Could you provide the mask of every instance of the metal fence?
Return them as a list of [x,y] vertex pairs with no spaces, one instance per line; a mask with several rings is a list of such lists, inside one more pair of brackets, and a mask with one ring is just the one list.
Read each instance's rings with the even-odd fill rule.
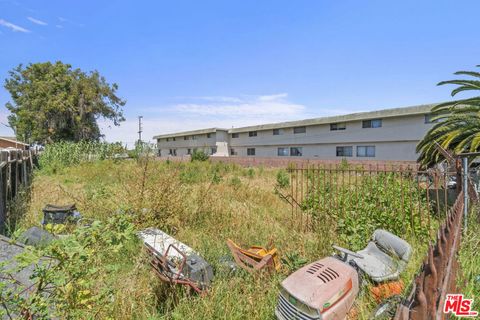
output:
[[440,221],[444,220],[455,201],[456,196],[457,172],[434,170],[420,171],[417,166],[409,165],[368,165],[329,164],[325,165],[290,166],[287,170],[289,174],[290,184],[289,190],[278,189],[278,193],[290,204],[293,221],[305,230],[314,230],[319,222],[319,217],[331,216],[338,221],[343,221],[362,212],[371,212],[371,214],[391,214],[403,232],[417,232],[421,228],[426,228],[433,233]]
[[11,150],[4,150],[0,151],[0,234],[5,234],[7,228],[9,223],[16,221],[16,217],[12,217],[12,212],[10,204],[18,195],[21,190],[26,188],[30,185],[33,170],[37,155],[36,151],[32,150],[21,150],[13,149]]
[[478,196],[473,184],[470,180],[467,191],[463,190],[456,199],[455,203],[450,209],[445,222],[441,224],[438,230],[435,243],[429,246],[427,255],[422,265],[419,273],[414,280],[414,284],[409,295],[399,307],[395,316],[395,320],[405,320],[410,319],[415,320],[436,319],[438,320],[450,318],[444,312],[443,307],[448,293],[458,293],[457,286],[457,277],[459,269],[459,264],[457,260],[457,253],[460,246],[462,231],[462,222],[465,217],[464,209],[466,204],[465,200],[475,203],[478,203]]
[[[417,275],[412,282],[412,289],[399,307],[395,316],[396,320],[444,319],[443,307],[447,293],[456,293],[456,279],[459,267],[456,257],[460,245],[462,230],[462,223],[466,215],[465,201],[478,202],[477,191],[469,174],[462,174],[462,168],[453,166],[443,171],[437,169],[423,171],[415,166],[359,166],[332,164],[312,166],[292,166],[288,168],[290,183],[289,190],[279,189],[279,194],[290,203],[293,221],[306,230],[315,230],[319,220],[326,216],[333,216],[336,222],[351,219],[361,225],[361,220],[355,221],[358,212],[368,212],[372,216],[385,214],[389,217],[384,227],[380,219],[375,226],[400,231],[404,234],[421,232],[427,230],[426,236],[431,240],[426,257]],[[462,191],[462,182],[466,183],[468,190]]]

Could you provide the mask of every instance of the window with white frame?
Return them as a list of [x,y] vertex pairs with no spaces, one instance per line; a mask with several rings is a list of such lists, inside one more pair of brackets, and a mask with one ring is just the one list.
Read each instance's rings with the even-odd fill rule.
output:
[[273,129],[273,135],[283,135],[284,133],[284,129]]
[[302,147],[291,147],[290,150],[290,156],[302,156],[303,152],[302,154]]
[[230,150],[230,154],[233,156],[238,155],[237,151],[235,149],[231,148]]
[[362,123],[362,128],[378,128],[382,127],[382,119],[373,119],[371,120],[364,120]]
[[294,134],[297,134],[306,133],[306,127],[304,126],[300,126],[302,127],[294,127],[293,130]]
[[353,155],[353,147],[351,146],[337,146],[336,149],[336,156],[339,157],[352,157]]
[[346,123],[332,123],[334,124],[330,124],[330,130],[333,131],[346,130]]
[[255,148],[247,148],[247,155],[250,156],[255,156]]
[[250,131],[248,132],[249,136],[250,137],[256,137],[257,135],[257,131]]
[[288,156],[289,154],[289,149],[284,147],[281,147],[277,149],[277,155],[280,156]]
[[375,146],[357,146],[357,157],[375,157]]
[[239,133],[232,133],[232,138],[239,138]]

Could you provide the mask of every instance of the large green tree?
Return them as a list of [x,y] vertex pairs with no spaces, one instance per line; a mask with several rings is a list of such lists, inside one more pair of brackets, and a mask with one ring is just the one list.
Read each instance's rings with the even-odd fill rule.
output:
[[45,143],[59,141],[97,140],[102,136],[97,121],[100,118],[111,120],[115,126],[125,120],[121,111],[126,102],[116,95],[118,84],[110,84],[96,71],[86,73],[79,69],[73,69],[71,65],[60,62],[53,63],[52,62],[30,64],[25,67],[20,65],[9,72],[9,76],[5,81],[5,87],[11,95],[11,101],[5,105],[11,113],[8,119],[10,125],[19,139],[29,142]]
[[[458,154],[464,152],[475,152],[480,151],[480,96],[451,101],[437,105],[432,110],[433,119],[436,123],[427,133],[423,140],[417,145],[417,151],[420,155],[419,160],[424,166],[429,166],[443,160],[443,156],[437,148],[436,143],[440,144],[445,149],[450,150]],[[480,73],[471,71],[459,71],[454,74],[471,77],[467,79],[458,79],[440,82],[438,85],[452,84],[457,86],[450,95],[455,96],[459,93],[466,92],[470,93],[480,89]]]

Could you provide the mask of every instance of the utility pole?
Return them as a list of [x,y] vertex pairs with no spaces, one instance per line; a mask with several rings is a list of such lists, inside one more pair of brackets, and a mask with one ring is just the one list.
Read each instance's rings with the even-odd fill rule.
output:
[[142,130],[142,122],[143,116],[138,116],[138,126],[139,130],[138,133],[139,137],[138,142],[140,145],[142,142],[142,136],[141,138]]

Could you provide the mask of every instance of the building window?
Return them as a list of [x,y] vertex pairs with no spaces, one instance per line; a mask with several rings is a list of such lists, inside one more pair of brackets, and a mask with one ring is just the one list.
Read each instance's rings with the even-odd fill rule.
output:
[[176,149],[170,149],[169,151],[169,155],[174,156],[178,155],[177,154]]
[[197,138],[197,136],[193,135],[191,137],[192,140],[196,140]]
[[187,154],[190,155],[191,155],[191,149],[189,149],[191,148],[187,149]]
[[290,156],[302,156],[302,147],[291,147],[290,150]]
[[166,141],[169,142],[169,138],[166,138]]
[[211,133],[207,133],[207,138],[211,138]]
[[238,155],[235,149],[231,148],[233,149],[230,149],[230,154],[233,156]]
[[278,148],[277,155],[280,156],[288,156],[289,154],[289,152],[288,148]]
[[382,119],[374,119],[370,120],[364,120],[362,123],[362,127],[365,128],[377,128],[382,127]]
[[337,146],[336,149],[336,156],[339,157],[352,157],[353,153],[353,147],[351,146]]
[[304,126],[300,127],[294,127],[293,130],[294,134],[306,133],[306,127]]
[[257,135],[257,131],[249,131],[249,137],[256,137]]
[[184,140],[189,140],[189,137],[188,136],[184,136]]
[[217,148],[216,147],[212,147],[211,149],[211,153],[212,155],[216,153],[217,152]]
[[283,135],[284,133],[284,129],[273,129],[273,135]]
[[333,123],[335,124],[330,124],[330,129],[331,131],[346,130],[346,123]]
[[429,114],[425,114],[424,123],[427,124],[431,123],[435,123],[439,122],[439,119],[432,120],[434,119],[434,118],[438,116],[438,115]]
[[250,156],[255,156],[255,148],[247,148],[247,155]]
[[171,139],[174,141],[176,141],[176,138],[174,137]]
[[357,157],[375,157],[375,146],[357,146]]
[[239,138],[239,133],[232,133],[232,138]]

